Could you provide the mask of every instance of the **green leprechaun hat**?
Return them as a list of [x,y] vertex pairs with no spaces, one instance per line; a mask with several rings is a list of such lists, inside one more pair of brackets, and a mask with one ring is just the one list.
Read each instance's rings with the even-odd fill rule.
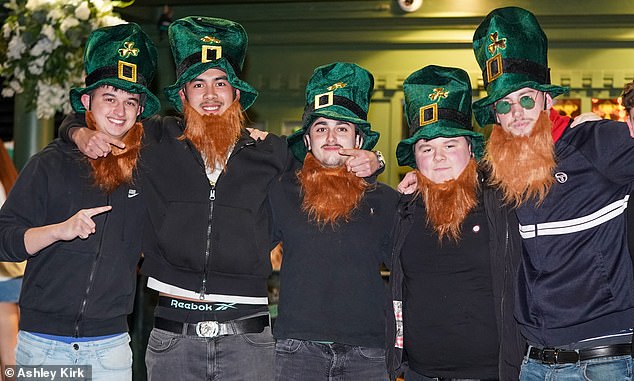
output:
[[148,88],[154,76],[157,64],[157,51],[152,41],[135,22],[113,26],[100,28],[92,32],[88,39],[84,53],[84,69],[86,73],[85,88],[73,88],[70,92],[70,101],[74,110],[81,113],[86,111],[81,101],[81,96],[101,86],[108,85],[132,93],[142,94],[146,96],[144,108],[140,118],[146,118],[160,111],[160,103],[158,99]]
[[336,120],[346,121],[355,124],[364,138],[361,149],[370,150],[377,144],[379,133],[371,130],[371,126],[367,119],[367,114],[374,83],[373,75],[365,69],[353,63],[336,62],[316,68],[306,87],[306,104],[302,118],[302,129],[286,137],[289,147],[297,159],[303,162],[307,151],[303,137],[314,121],[320,117]]
[[229,20],[207,17],[192,16],[179,19],[170,24],[168,31],[169,41],[176,67],[176,82],[165,89],[165,95],[172,105],[179,111],[183,111],[183,106],[180,98],[179,92],[184,85],[209,69],[216,68],[225,72],[229,83],[235,88],[240,90],[240,104],[245,111],[255,102],[258,92],[246,82],[239,78],[242,70],[246,54],[248,40],[246,32],[240,24]]
[[481,134],[473,131],[471,120],[471,86],[468,74],[463,69],[431,65],[423,68],[413,73],[405,80],[403,85],[405,100],[405,113],[411,133],[410,137],[401,141],[397,146],[396,153],[399,165],[416,168],[416,162],[413,147],[419,139],[431,140],[440,137],[449,138],[463,136],[470,139],[472,152],[477,160],[483,156],[484,138]]
[[484,84],[488,96],[475,102],[473,106],[476,119],[481,126],[495,123],[495,116],[491,105],[498,100],[513,92],[526,87],[549,93],[553,98],[568,91],[567,88],[550,84],[550,71],[547,58],[548,41],[535,16],[530,12],[524,9],[516,7],[507,7],[493,10],[476,29],[473,39],[473,48],[478,63],[482,71]]

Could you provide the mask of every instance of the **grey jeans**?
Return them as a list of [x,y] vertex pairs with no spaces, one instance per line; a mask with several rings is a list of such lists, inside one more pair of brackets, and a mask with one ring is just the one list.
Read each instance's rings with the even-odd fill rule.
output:
[[250,381],[266,381],[273,380],[274,368],[274,340],[272,336],[270,327],[266,327],[262,333],[253,333],[222,336],[214,338],[208,338],[178,334],[154,328],[150,335],[145,359],[147,368],[149,381],[197,380]]
[[276,345],[276,381],[356,380],[361,381],[388,381],[388,377],[385,359],[385,349],[356,346],[334,343],[330,344],[292,339],[278,339]]

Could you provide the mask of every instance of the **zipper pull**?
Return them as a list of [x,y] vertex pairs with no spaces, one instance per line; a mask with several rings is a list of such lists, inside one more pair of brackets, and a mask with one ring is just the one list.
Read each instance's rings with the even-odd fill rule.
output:
[[199,297],[200,300],[204,300],[205,299],[206,287],[206,279],[203,279],[202,286]]
[[209,200],[210,199],[212,201],[216,200],[215,199],[215,186],[212,186],[210,190]]

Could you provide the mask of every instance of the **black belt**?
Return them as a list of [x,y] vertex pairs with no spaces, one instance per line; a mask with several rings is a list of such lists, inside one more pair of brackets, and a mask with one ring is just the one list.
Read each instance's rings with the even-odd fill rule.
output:
[[261,316],[237,320],[232,320],[224,322],[210,321],[204,321],[196,323],[186,323],[174,321],[158,317],[154,318],[154,327],[158,329],[180,334],[203,337],[215,337],[219,336],[249,333],[261,333],[265,327],[270,325],[268,315],[259,315]]
[[545,364],[557,364],[574,363],[587,360],[604,357],[630,355],[632,354],[632,343],[618,344],[599,346],[591,348],[575,350],[566,350],[554,348],[546,348],[542,349],[534,347],[529,347],[528,358],[537,360]]

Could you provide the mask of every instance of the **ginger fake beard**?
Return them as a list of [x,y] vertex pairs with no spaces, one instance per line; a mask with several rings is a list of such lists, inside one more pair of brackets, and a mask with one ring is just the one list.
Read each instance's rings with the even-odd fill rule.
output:
[[434,183],[423,175],[420,171],[416,171],[418,188],[417,192],[422,197],[426,210],[426,221],[428,225],[432,226],[438,235],[439,242],[447,237],[456,241],[460,239],[462,223],[471,210],[477,205],[478,182],[477,177],[477,165],[474,159],[471,159],[458,178],[441,183]]
[[321,227],[329,223],[334,228],[341,221],[346,222],[350,221],[353,211],[359,204],[369,184],[363,179],[346,170],[345,166],[331,168],[322,166],[320,162],[309,152],[305,158],[303,168],[299,170],[297,176],[299,180],[303,196],[302,209],[308,214],[309,218],[317,223]]
[[229,152],[235,144],[240,135],[245,119],[238,101],[234,101],[230,107],[220,115],[202,115],[195,110],[188,102],[184,102],[184,107],[185,129],[183,134],[179,139],[189,139],[197,150],[203,155],[208,165],[212,168],[217,166],[224,167]]
[[530,134],[526,136],[514,136],[506,131],[499,125],[494,125],[486,150],[484,161],[491,171],[490,184],[501,189],[506,203],[518,206],[533,198],[539,204],[544,200],[554,182],[553,172],[556,166],[553,141],[551,132],[552,124],[546,112],[542,112]]
[[[88,159],[92,169],[92,176],[95,185],[107,193],[110,194],[122,184],[131,184],[139,155],[143,133],[143,127],[141,122],[136,122],[132,128],[127,132],[121,140],[125,143],[125,149],[121,149],[113,145],[111,154],[95,159]],[[91,111],[86,111],[86,122],[89,129],[97,130],[96,119]]]

